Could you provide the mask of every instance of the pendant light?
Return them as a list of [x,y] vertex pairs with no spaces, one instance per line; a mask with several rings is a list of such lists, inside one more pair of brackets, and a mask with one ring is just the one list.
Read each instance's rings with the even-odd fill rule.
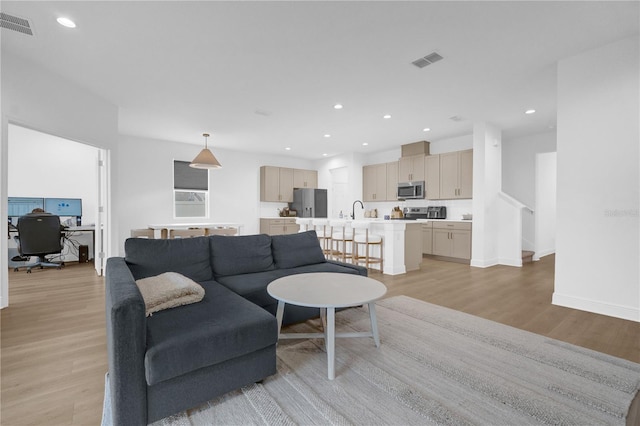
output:
[[195,157],[189,165],[194,168],[206,169],[210,168],[214,169],[222,167],[211,151],[208,148],[207,139],[210,135],[204,132],[203,136],[205,139],[205,146],[203,150]]

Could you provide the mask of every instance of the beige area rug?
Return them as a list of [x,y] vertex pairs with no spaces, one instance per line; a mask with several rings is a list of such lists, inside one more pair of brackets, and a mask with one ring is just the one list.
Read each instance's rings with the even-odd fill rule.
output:
[[[278,373],[259,384],[252,385],[226,395],[196,409],[159,421],[153,425],[250,425],[326,424],[447,425],[520,425],[541,424],[576,425],[624,425],[627,411],[640,386],[640,365],[404,296],[378,301],[377,310],[382,347],[376,348],[371,338],[343,338],[336,341],[336,380],[328,381],[324,343],[322,339],[285,341],[278,347]],[[367,308],[353,308],[336,314],[337,331],[369,331]],[[315,321],[293,326],[287,331],[314,332]]]

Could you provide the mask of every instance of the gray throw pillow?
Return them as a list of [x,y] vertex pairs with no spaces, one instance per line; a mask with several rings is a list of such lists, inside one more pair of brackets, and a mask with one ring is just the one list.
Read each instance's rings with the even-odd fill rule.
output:
[[318,240],[316,232],[314,230],[295,234],[272,236],[272,243],[273,257],[276,265],[279,269],[292,268],[307,265],[326,262],[322,249]]

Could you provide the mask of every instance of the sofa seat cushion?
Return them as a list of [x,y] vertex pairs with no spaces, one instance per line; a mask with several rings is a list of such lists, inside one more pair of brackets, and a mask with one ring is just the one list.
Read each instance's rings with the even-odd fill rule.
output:
[[166,272],[177,272],[197,282],[211,280],[213,276],[210,261],[209,239],[204,237],[197,238],[173,239],[156,239],[130,238],[125,241],[125,259],[135,279],[139,279],[159,275]]
[[287,270],[274,269],[270,271],[248,274],[236,275],[216,278],[218,282],[237,294],[261,307],[274,303],[274,299],[267,293],[266,289],[269,283],[278,278],[286,276],[291,273]]
[[268,284],[278,278],[294,274],[318,272],[333,272],[340,273],[359,274],[360,269],[329,262],[321,263],[286,269],[278,269],[270,271],[258,273],[238,275],[218,278],[217,281],[231,290],[261,307],[265,307],[274,303],[275,299],[270,296],[267,291]]
[[253,273],[271,270],[275,268],[272,255],[271,244],[271,237],[265,234],[259,234],[257,235],[250,235],[229,237],[216,235],[209,237],[211,252],[211,262],[214,274],[216,278],[224,276]]
[[214,281],[200,283],[205,289],[205,295],[201,302],[155,313],[147,319],[147,348],[144,361],[146,378],[148,385],[153,385],[175,377],[265,348],[277,342],[277,326],[275,318],[266,311]]
[[299,266],[322,263],[326,261],[316,233],[314,230],[293,234],[272,236],[272,243],[273,257],[277,268],[282,269],[294,268]]

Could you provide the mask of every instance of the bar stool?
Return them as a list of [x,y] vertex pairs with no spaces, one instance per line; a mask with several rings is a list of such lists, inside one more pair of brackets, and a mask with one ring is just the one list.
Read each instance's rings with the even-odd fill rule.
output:
[[330,224],[332,228],[332,255],[334,260],[339,260],[343,262],[347,262],[347,259],[352,260],[353,237],[354,233],[353,228],[348,224],[346,220],[330,220]]
[[[354,230],[353,242],[354,244],[354,253],[353,258],[355,264],[364,263],[366,268],[370,269],[369,264],[379,264],[381,273],[383,270],[383,240],[381,235],[374,234],[370,233],[371,223],[370,221],[354,221],[350,223]],[[380,255],[379,257],[370,256],[371,246],[378,246]],[[365,246],[364,255],[359,254],[359,247],[363,245]],[[358,233],[357,229],[364,230],[364,233]]]
[[297,232],[307,232],[312,224],[312,218],[308,218],[296,217],[295,221],[299,226],[299,231]]
[[194,237],[205,236],[205,230],[202,228],[195,228],[191,229],[171,229],[169,232],[169,239],[182,238],[187,238]]
[[332,229],[330,225],[330,221],[325,218],[312,218],[312,224],[316,233],[324,254],[327,259],[331,256],[331,249]]

